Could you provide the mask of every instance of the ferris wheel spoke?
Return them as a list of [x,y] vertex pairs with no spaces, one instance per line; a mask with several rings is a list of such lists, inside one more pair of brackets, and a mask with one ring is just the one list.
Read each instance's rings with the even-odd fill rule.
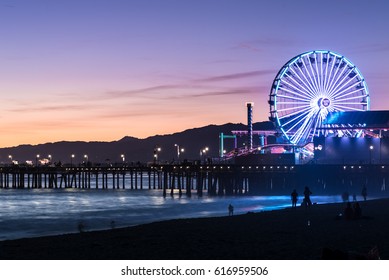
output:
[[300,126],[298,130],[297,131],[303,127],[303,125],[301,125],[301,123],[308,120],[309,122],[309,118],[303,118],[299,117],[301,118],[295,118],[296,122],[290,123],[293,125],[287,127],[286,128],[284,124],[283,128],[284,127],[288,130],[284,130],[287,132],[285,133],[289,133],[294,130],[295,127]]
[[[306,94],[303,93],[305,92],[296,92],[299,91],[300,90],[296,88],[294,89],[298,90],[296,91],[292,90],[286,87],[281,87],[281,90],[284,91],[285,91],[292,94],[300,97],[304,99],[305,100],[309,101],[309,95],[307,98]],[[294,88],[292,85],[291,85],[287,82],[284,83],[288,85],[293,88]]]
[[316,131],[319,126],[320,123],[321,125],[322,119],[321,121],[321,116],[318,112],[318,116],[314,119],[316,120],[315,123],[312,128],[312,135],[313,137],[316,133]]
[[[329,79],[329,78],[331,75],[332,70],[334,63],[332,63],[336,60],[335,58],[331,58],[329,51],[327,54],[326,52],[326,63],[325,72],[324,81],[323,90],[325,91],[327,90],[327,86]],[[331,67],[329,72],[329,64],[330,66]],[[332,62],[331,65],[330,64],[330,62]]]
[[[328,58],[328,53],[327,56],[322,58],[323,63],[325,58],[325,67],[324,67],[325,69],[323,73],[322,72],[323,78],[323,91],[325,91],[325,87],[327,79],[328,69],[328,63],[329,59]],[[324,57],[324,54],[323,55]]]
[[[347,84],[346,82],[342,87],[335,91],[330,95],[333,98],[335,98],[341,95],[351,89],[358,86],[358,85],[362,82],[357,80],[357,81],[347,87],[348,88],[342,89],[352,80],[349,80]],[[358,90],[362,89],[363,91],[363,87],[359,88],[358,89]]]
[[292,137],[295,143],[299,143],[302,138],[308,139],[309,135],[312,130],[312,126],[313,118],[306,118],[304,121],[304,123],[300,125],[300,126],[296,132]]
[[[300,81],[305,87],[306,90],[309,96],[311,96],[313,99],[315,96],[315,92],[313,88],[303,80],[300,76],[293,68],[292,66],[290,69],[293,73]],[[297,67],[296,65],[295,63],[295,67]],[[299,69],[301,73],[301,69]]]
[[[306,102],[294,102],[282,101],[278,101],[277,104],[281,104],[282,105],[286,104],[295,105],[300,104],[298,105],[304,104],[304,106],[308,106]],[[294,108],[296,108],[295,106]]]
[[[287,117],[292,119],[286,121],[282,126],[285,127],[289,127],[289,124],[293,124],[292,129],[295,125],[295,121],[300,119],[301,120],[297,122],[297,124],[307,116],[310,112],[306,110],[300,110],[302,111],[292,113],[288,115],[286,115],[282,118]],[[282,119],[281,117],[280,119]],[[292,117],[294,118],[291,118]]]
[[[279,118],[281,119],[285,117],[288,117],[292,115],[306,111],[307,108],[309,108],[308,104],[303,106],[298,106],[291,108],[284,108],[275,110],[279,113],[282,112],[282,113],[290,111],[292,111],[291,113],[285,114],[281,117]],[[294,111],[298,109],[302,109],[304,110]]]
[[[328,89],[330,85],[330,83],[333,77],[332,75],[334,67],[336,63],[337,57],[333,57],[332,60],[330,71],[327,78],[327,81],[324,88],[325,91],[328,92]],[[327,60],[331,59],[328,56]],[[328,61],[327,62],[328,64]]]
[[[301,67],[297,67],[297,68],[302,76],[303,76],[306,82],[304,83],[307,87],[308,88],[311,90],[309,91],[313,93],[312,94],[316,96],[317,91],[312,84],[312,81],[309,79],[308,79],[303,70]],[[303,64],[301,61],[300,63],[303,65]],[[298,77],[300,77],[299,74]]]
[[[335,71],[332,76],[329,84],[327,89],[325,90],[328,92],[330,92],[335,85],[336,87],[336,85],[344,70],[340,70],[341,67],[343,63],[343,58],[339,58],[341,59],[337,62],[336,60],[338,59],[335,59],[335,64],[334,66],[336,67]],[[341,72],[339,75],[339,69]],[[337,63],[337,67],[336,65]]]
[[307,74],[310,81],[311,86],[314,88],[314,92],[318,92],[318,89],[315,84],[314,81],[313,81],[309,71],[303,59],[302,61],[305,71]]
[[[335,79],[333,80],[330,86],[327,90],[327,92],[332,92],[335,86],[336,87],[339,83],[339,79],[342,77],[345,70],[345,67],[343,66],[343,62],[344,64],[343,57],[339,63],[338,68],[337,68],[335,73],[334,76]],[[343,69],[341,70],[340,74],[338,74],[339,70],[341,66],[342,66]]]
[[351,105],[358,105],[358,106],[364,103],[358,102],[342,102],[341,105],[337,104],[334,105],[338,106]]
[[[335,98],[334,103],[341,102],[343,102],[349,100],[361,99],[361,100],[365,97],[367,96],[365,95],[355,96],[343,98],[347,95],[343,95],[342,98],[336,99]],[[352,94],[358,91],[360,91],[363,89],[360,89],[353,92],[350,92],[348,95]]]
[[317,81],[315,77],[315,73],[313,68],[312,66],[311,57],[307,57],[309,58],[308,64],[309,62],[309,67],[311,71],[310,73],[312,76],[311,75],[314,84],[318,92],[320,91],[319,87],[317,83]]
[[354,69],[350,69],[350,71],[346,73],[347,74],[343,76],[342,80],[338,83],[336,87],[334,87],[330,92],[329,90],[329,94],[331,97],[334,93],[335,92],[340,90],[349,84],[355,76],[347,81],[345,81],[349,76]]
[[356,93],[357,95],[356,97],[362,98],[366,96],[363,92],[365,90],[363,89],[364,88],[352,89],[356,87],[350,87],[346,89],[345,89],[341,92],[332,98],[332,100],[343,100],[343,98],[351,95],[355,96]]
[[[312,95],[308,92],[306,92],[304,88],[302,89],[296,86],[292,83],[291,84],[288,80],[284,80],[283,83],[284,83],[291,87],[295,89],[305,96],[309,96]],[[297,82],[292,79],[289,80],[292,80],[294,83],[298,84]],[[289,76],[288,77],[289,79]],[[301,85],[300,86],[301,88]]]
[[[303,93],[305,92],[299,92],[292,89],[294,88],[290,89],[286,87],[281,87],[282,88],[280,89],[283,93],[287,93],[285,92],[292,94],[297,97],[298,96],[303,100],[307,100],[305,101],[309,102],[310,98]],[[297,88],[296,90],[298,90]]]
[[315,58],[311,58],[309,55],[308,57],[308,61],[309,59],[308,63],[310,70],[311,77],[316,88],[318,92],[320,91],[319,87],[317,83],[316,77],[314,76],[316,76],[314,70],[312,66],[313,63],[311,59],[315,60],[313,59]]
[[291,76],[287,74],[286,74],[289,79],[295,83],[293,84],[297,84],[296,85],[294,88],[298,90],[308,96],[314,97],[314,94],[308,89],[307,89],[304,87],[297,81]]
[[[293,121],[297,118],[301,117],[302,116],[308,115],[310,111],[305,108],[304,108],[301,110],[295,111],[288,114],[284,114],[284,115],[279,117],[279,120],[283,120],[285,125]],[[293,119],[291,119],[290,118],[294,116],[297,116]],[[290,120],[288,120],[289,118]]]
[[320,67],[320,85],[321,91],[324,91],[324,79],[325,77],[323,71],[323,54],[321,51],[320,56],[320,62],[321,60]]
[[322,91],[321,82],[321,76],[319,72],[318,62],[317,53],[314,53],[315,59],[315,64],[316,74],[318,87],[320,91]]
[[351,107],[343,105],[337,104],[335,105],[334,103],[334,108],[335,108],[339,111],[365,111],[365,110],[358,108]]
[[[296,97],[294,96],[286,95],[282,95],[280,94],[276,96],[286,99],[299,101],[306,102],[304,103],[309,104],[310,100]],[[277,103],[279,103],[278,101]]]
[[323,130],[317,128],[320,128],[322,126],[323,120],[322,116],[319,113],[319,115],[316,119],[316,124],[315,122],[314,129],[312,135],[312,137],[316,135],[316,132],[318,137],[320,132],[324,133],[323,132]]

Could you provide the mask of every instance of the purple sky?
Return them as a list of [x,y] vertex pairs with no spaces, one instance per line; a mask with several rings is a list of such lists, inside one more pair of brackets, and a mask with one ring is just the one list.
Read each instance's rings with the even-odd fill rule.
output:
[[267,120],[269,113],[267,101],[272,82],[279,69],[292,57],[309,50],[327,49],[344,55],[359,68],[369,86],[372,110],[386,110],[389,105],[386,67],[389,63],[389,37],[387,30],[389,23],[389,1],[361,1],[331,0],[327,1],[193,0],[80,0],[53,1],[45,0],[0,0],[0,109],[0,147],[51,142],[63,140],[110,141],[119,139],[126,135],[144,138],[157,134],[166,134],[211,124],[246,122],[245,102],[254,101],[254,121]]

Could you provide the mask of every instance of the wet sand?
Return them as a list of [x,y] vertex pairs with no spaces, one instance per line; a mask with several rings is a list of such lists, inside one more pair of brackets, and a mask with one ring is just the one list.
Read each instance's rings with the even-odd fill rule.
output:
[[119,229],[14,240],[0,242],[0,259],[69,260],[143,259],[266,259],[283,260],[287,259],[298,260],[327,258],[332,259],[345,259],[374,258],[378,254],[367,255],[375,247],[374,253],[378,253],[381,259],[389,259],[389,198],[362,202],[362,219],[348,220],[336,216],[343,212],[344,204],[313,205],[309,210],[302,207],[256,213],[250,213],[229,217],[183,219],[160,222]]

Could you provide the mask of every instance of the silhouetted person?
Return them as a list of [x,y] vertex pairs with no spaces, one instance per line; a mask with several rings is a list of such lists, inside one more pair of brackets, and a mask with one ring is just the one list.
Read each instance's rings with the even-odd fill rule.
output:
[[352,203],[348,202],[344,211],[344,216],[346,220],[350,220],[353,219],[354,214],[353,211],[352,206],[351,208],[351,204]]
[[228,207],[229,215],[229,216],[233,216],[234,208],[230,203]]
[[309,207],[313,204],[312,203],[310,199],[310,196],[312,193],[308,187],[306,185],[304,192],[304,199],[306,208],[308,205]]
[[365,202],[367,198],[367,190],[366,186],[363,186],[361,194],[364,200]]
[[357,200],[355,192],[353,195],[353,202],[356,202]]
[[297,203],[298,199],[298,192],[297,194],[296,190],[295,188],[291,194],[292,206],[292,208],[296,208]]

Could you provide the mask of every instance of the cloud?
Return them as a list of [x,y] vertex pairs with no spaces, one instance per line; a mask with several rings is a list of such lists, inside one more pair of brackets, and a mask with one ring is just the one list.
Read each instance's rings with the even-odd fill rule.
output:
[[147,94],[151,94],[155,98],[154,94],[162,92],[167,92],[178,89],[185,90],[191,90],[191,91],[199,89],[199,90],[217,88],[221,87],[212,87],[208,85],[203,85],[202,83],[216,82],[234,80],[243,79],[253,77],[266,75],[274,73],[274,70],[258,70],[256,71],[242,72],[223,75],[215,76],[208,77],[199,79],[189,79],[185,82],[174,84],[165,84],[142,88],[127,90],[109,91],[104,93],[105,96],[110,98],[131,97],[138,97],[147,98]]
[[214,60],[207,63],[209,64],[226,64],[239,62],[239,60],[235,59],[217,59],[219,60]]
[[234,48],[235,49],[246,49],[250,51],[256,52],[260,52],[261,50],[262,49],[258,48],[251,44],[245,43],[240,43],[239,45]]
[[259,92],[259,88],[255,87],[242,87],[240,88],[236,88],[224,89],[212,91],[201,92],[193,94],[183,94],[179,97],[184,98],[199,98],[203,97],[220,96],[227,96],[231,95],[248,94],[257,93]]
[[274,37],[276,38],[264,38],[247,41],[237,43],[232,49],[237,50],[247,50],[253,52],[266,52],[269,47],[281,47],[286,45],[290,46],[295,44],[295,41],[278,37]]
[[168,90],[175,89],[183,87],[183,85],[176,85],[169,84],[165,85],[161,85],[143,88],[136,89],[132,90],[120,91],[110,91],[105,94],[108,95],[112,97],[126,97],[130,95],[134,96],[135,95],[145,93],[150,93],[157,92],[163,90]]
[[26,105],[26,106],[10,109],[6,110],[9,112],[19,113],[20,112],[24,113],[31,112],[41,112],[56,111],[60,111],[79,110],[84,110],[86,106],[82,105],[58,105],[38,106],[30,106]]
[[41,120],[25,119],[14,119],[4,124],[3,123],[0,127],[3,130],[7,131],[7,134],[19,134],[24,135],[34,133],[42,133],[44,130],[46,134],[56,130],[62,130],[62,127],[66,129],[71,128],[71,130],[78,128],[86,129],[90,127],[90,124],[88,120],[84,120],[54,119],[45,119]]
[[166,116],[177,115],[177,111],[172,111],[167,108],[162,108],[158,110],[147,110],[147,108],[144,108],[144,109],[136,111],[130,111],[120,110],[109,112],[103,114],[99,114],[96,118],[105,120],[110,119],[122,119],[143,117],[150,117],[154,118],[157,117]]
[[196,80],[199,82],[213,82],[224,81],[240,79],[254,77],[256,77],[270,74],[274,74],[274,70],[259,70],[255,71],[245,72],[217,76]]

